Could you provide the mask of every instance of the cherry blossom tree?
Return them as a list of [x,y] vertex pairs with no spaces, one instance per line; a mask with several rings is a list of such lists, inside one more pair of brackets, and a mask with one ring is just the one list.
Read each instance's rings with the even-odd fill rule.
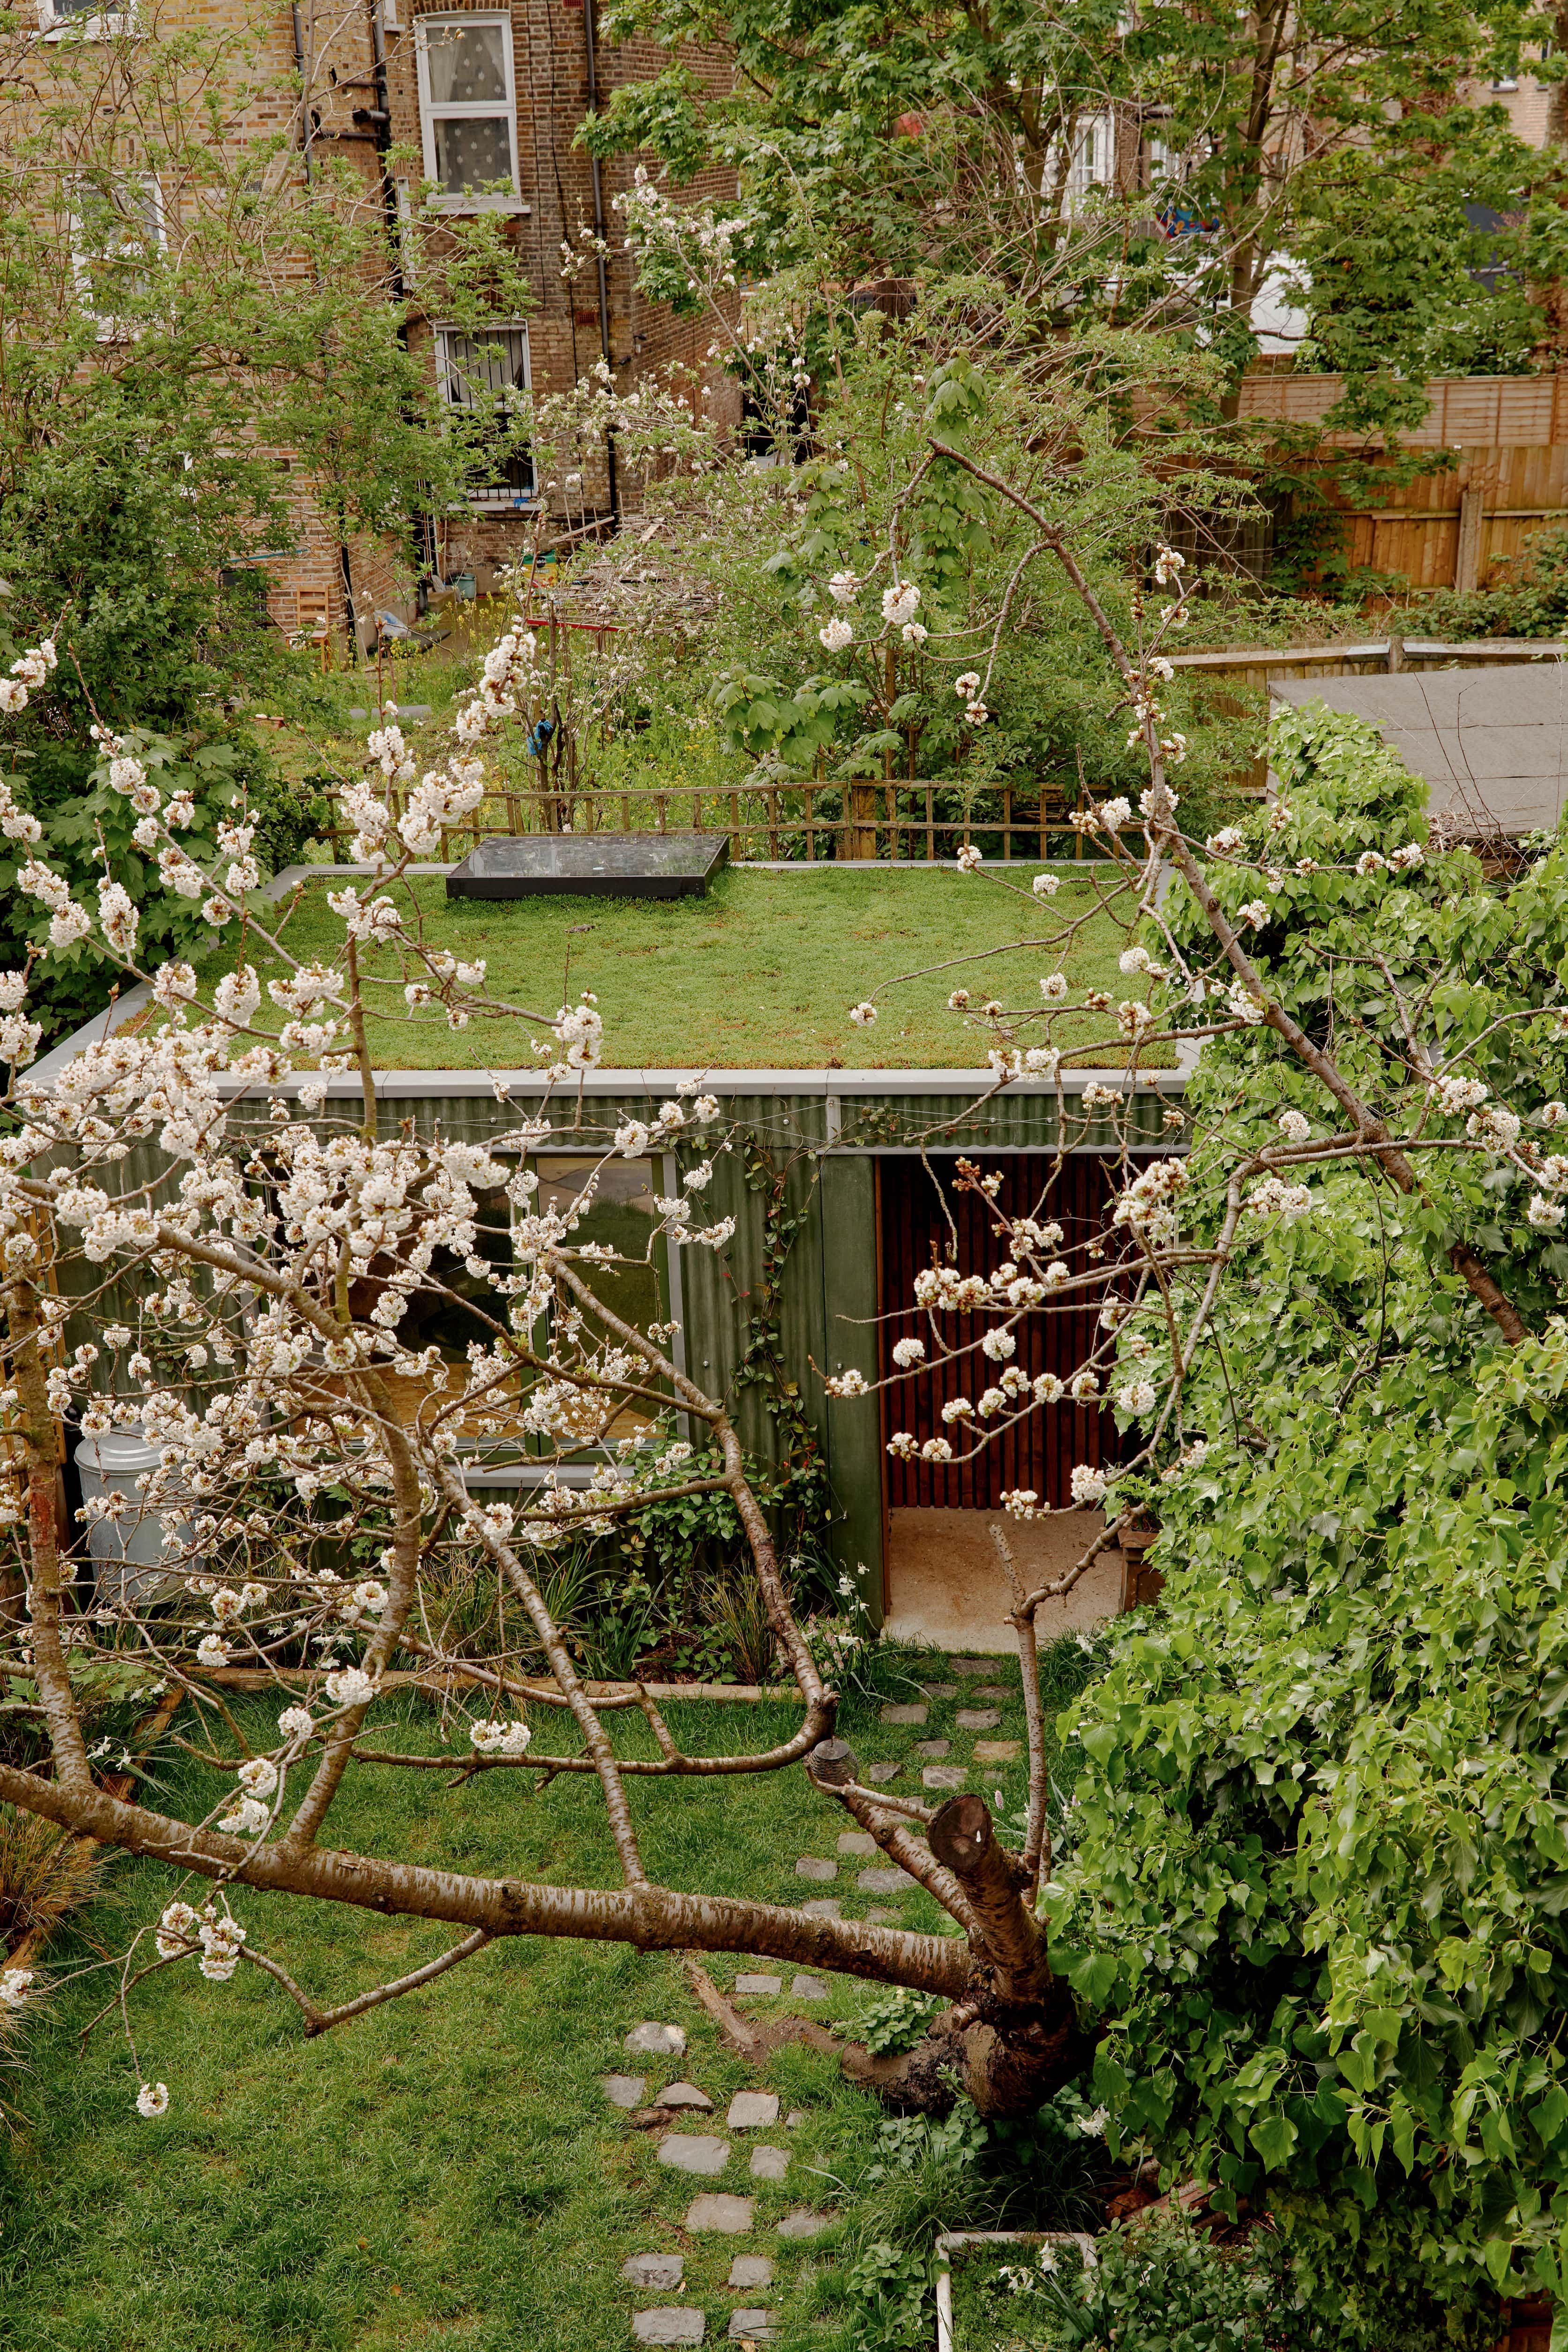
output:
[[[686,1161],[679,1192],[657,1199],[654,1240],[722,1251],[731,1230],[700,1207],[723,1115],[700,1073],[639,1118],[595,1131],[581,1086],[612,1045],[590,995],[553,1008],[498,1003],[482,965],[448,955],[388,888],[484,795],[487,756],[537,691],[540,648],[518,620],[488,656],[441,764],[419,773],[396,723],[378,727],[344,807],[375,882],[330,893],[341,933],[331,957],[302,963],[263,898],[243,805],[205,866],[184,845],[189,813],[128,740],[102,732],[104,777],[136,810],[138,843],[237,959],[206,998],[186,963],[142,969],[135,904],[106,867],[90,908],[35,857],[22,878],[47,916],[47,936],[0,985],[0,1050],[14,1072],[0,1158],[7,1407],[20,1447],[4,1501],[12,1554],[0,1590],[0,1668],[35,1693],[47,1752],[36,1769],[0,1762],[0,1798],[188,1880],[123,1969],[266,1969],[289,1990],[312,2034],[348,2020],[516,1934],[569,1936],[658,1949],[756,1954],[938,1994],[946,2005],[889,2094],[942,2106],[962,2084],[984,2114],[1024,2113],[1081,2067],[1088,2044],[1077,1997],[1054,1969],[1041,1908],[1053,1871],[1052,1790],[1034,1652],[1040,1609],[1073,1586],[1141,1501],[1199,1470],[1212,1433],[1190,1405],[1220,1300],[1262,1236],[1314,1214],[1313,1180],[1347,1164],[1430,1203],[1445,1264],[1508,1342],[1525,1337],[1525,1317],[1437,1196],[1449,1167],[1529,1184],[1531,1229],[1561,1226],[1568,1163],[1536,1141],[1568,1118],[1561,1100],[1498,1102],[1436,987],[1408,982],[1377,942],[1389,909],[1410,921],[1429,855],[1417,816],[1356,854],[1286,799],[1199,844],[1184,835],[1173,777],[1185,748],[1161,711],[1169,640],[1187,616],[1180,558],[1160,548],[1129,641],[1104,613],[1058,512],[947,443],[928,457],[1021,509],[1102,630],[1150,774],[1141,802],[1090,806],[1101,916],[1121,928],[1127,996],[1074,990],[1066,971],[1080,919],[1054,920],[1048,874],[1021,894],[1025,946],[1041,958],[1039,1003],[1016,1007],[984,993],[984,963],[952,992],[954,1017],[979,1027],[993,1077],[973,1112],[1011,1088],[1053,1091],[1062,1143],[1103,1142],[1117,1177],[1102,1231],[1069,1248],[1047,1196],[1026,1214],[994,1214],[994,1261],[966,1267],[939,1246],[894,1355],[900,1391],[957,1356],[978,1391],[920,1451],[943,1462],[970,1459],[1025,1416],[1108,1400],[1125,1433],[1119,1464],[1073,1472],[1073,1503],[1104,1520],[1067,1573],[1028,1590],[1000,1517],[994,1537],[1013,1578],[1030,1749],[1026,1825],[1016,1845],[975,1793],[934,1807],[869,1786],[838,1729],[835,1660],[800,1622],[729,1412],[677,1364],[669,1326],[630,1322],[612,1303],[618,1257],[580,1230],[604,1172],[658,1147]],[[689,1752],[645,1687],[591,1693],[543,1595],[552,1552],[670,1497],[727,1495],[799,1710],[791,1736],[765,1751]],[[436,1686],[469,1772],[596,1779],[621,1873],[608,1890],[498,1878],[329,1843],[334,1804],[352,1779],[450,1769],[451,1756],[389,1748],[380,1726],[394,1675],[413,1668]],[[795,1769],[938,1902],[957,1932],[928,1935],[652,1882],[638,1841],[641,1784]],[[459,1029],[477,1013],[510,1014],[545,1075],[544,1096],[486,1144],[386,1129],[366,1038],[366,998],[395,987],[412,1024]],[[192,1709],[213,1801],[194,1820],[103,1787],[85,1741],[77,1676],[84,1659],[128,1653]],[[244,1896],[256,1888],[447,1923],[456,1940],[430,1967],[325,2008],[247,1934]],[[1349,908],[1397,1008],[1400,1066],[1369,1084],[1362,1033],[1299,1021],[1261,950],[1293,896]],[[162,1561],[81,1592],[56,1509],[56,1417],[71,1411],[89,1435],[134,1427],[159,1449],[158,1467],[88,1514],[163,1530]],[[26,1076],[41,1034],[26,1008],[36,969],[89,934],[128,977],[151,981],[158,1019],[98,1038],[46,1087]],[[1279,1045],[1292,1094],[1276,1119],[1238,1100],[1168,1110],[1170,1147],[1152,1150],[1138,1127],[1137,1080],[1161,1056],[1257,1035]],[[1023,1323],[1095,1307],[1094,1346],[1066,1384],[1015,1368]],[[538,1451],[540,1483],[515,1507],[477,1492],[485,1445],[522,1429]],[[543,1201],[527,1157],[565,1127],[597,1171],[567,1207]],[[1540,1067],[1563,1017],[1521,996],[1483,1024]],[[249,1747],[223,1694],[237,1665],[271,1681],[278,1735]],[[454,1570],[484,1575],[498,1598],[482,1639],[454,1631],[438,1597]],[[460,1306],[475,1334],[459,1367],[406,1336],[416,1307]],[[907,631],[920,598],[895,538],[876,628]],[[47,694],[58,656],[46,641],[14,664],[7,706]],[[37,828],[14,782],[0,786],[0,833],[31,845]],[[650,1727],[657,1755],[627,1755],[615,1730],[628,1713]],[[328,1108],[331,1076],[359,1075],[355,1117]],[[964,682],[973,725],[984,725],[986,664]],[[1069,1096],[1073,1063],[1121,1072]],[[263,987],[247,955],[260,947],[284,973]],[[344,1573],[352,1542],[374,1549],[370,1573]],[[966,1180],[994,1202],[999,1179],[974,1162]],[[147,2079],[137,2104],[154,2116],[171,2094]],[[1019,1491],[1005,1509],[1026,1521],[1048,1507]],[[842,1396],[876,1385],[855,1370],[828,1382]],[[1010,888],[964,855],[975,888]],[[656,1434],[679,1413],[696,1442]],[[849,1017],[876,1020],[880,986]]]

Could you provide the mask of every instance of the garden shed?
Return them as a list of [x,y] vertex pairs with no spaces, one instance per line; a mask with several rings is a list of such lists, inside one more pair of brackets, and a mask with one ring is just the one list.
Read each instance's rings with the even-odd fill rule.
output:
[[[952,1221],[964,1266],[994,1259],[984,1200],[952,1187],[963,1154],[1002,1174],[999,1207],[1026,1214],[1046,1192],[1070,1244],[1101,1221],[1121,1143],[1102,1108],[1084,1118],[1082,1094],[1096,1083],[1131,1091],[1137,1150],[1171,1150],[1167,1112],[1183,1089],[1180,1071],[1079,1068],[994,1090],[994,1072],[974,1065],[976,1039],[944,1010],[940,1033],[911,1009],[903,1036],[849,1028],[847,994],[830,972],[835,1042],[880,1062],[857,1069],[823,1059],[816,1011],[789,999],[763,1008],[747,1035],[773,1041],[779,1058],[768,1066],[725,1066],[717,1061],[595,1069],[570,1089],[549,1089],[515,1019],[501,1055],[479,1066],[379,1066],[396,1051],[466,1062],[482,1048],[437,1026],[373,1034],[382,1129],[482,1142],[499,1157],[526,1148],[546,1197],[569,1198],[599,1160],[604,1131],[651,1115],[685,1078],[700,1078],[722,1107],[704,1213],[735,1221],[724,1249],[658,1246],[647,1273],[619,1276],[627,1316],[673,1321],[676,1362],[731,1409],[751,1453],[775,1467],[804,1442],[818,1449],[834,1499],[830,1545],[878,1623],[957,1646],[1004,1646],[1006,1601],[986,1528],[1006,1488],[1031,1487],[1054,1507],[1068,1503],[1072,1465],[1108,1459],[1116,1441],[1110,1414],[1066,1402],[1037,1413],[970,1467],[889,1459],[886,1440],[895,1425],[929,1436],[947,1391],[939,1367],[901,1400],[827,1396],[825,1377],[851,1370],[888,1375],[894,1339],[917,1327],[911,1286]],[[564,991],[559,964],[550,971],[555,1003],[590,971],[606,1014],[606,1049],[616,1038],[613,974],[629,966],[636,992],[646,991],[646,927],[728,920],[710,902],[616,904],[553,898],[542,904],[453,902],[453,922],[546,920],[574,952]],[[624,1241],[707,1146],[612,1162],[584,1227],[585,1238]],[[1083,1309],[1026,1319],[1018,1360],[1032,1375],[1081,1363],[1093,1316]],[[1098,1518],[1015,1527],[1026,1567],[1067,1565]],[[1060,1611],[1064,1626],[1110,1613],[1122,1603],[1123,1561],[1110,1551]],[[852,907],[889,879],[817,866],[792,874],[784,890]],[[472,1486],[519,1489],[540,1475],[523,1444],[491,1446],[468,1478]],[[93,1034],[149,1013],[144,988],[44,1058],[35,1075],[46,1086]],[[959,910],[934,946],[963,945],[978,885],[925,869]],[[361,1101],[353,1073],[331,1076],[320,1118],[338,1122]],[[359,871],[296,868],[271,886],[279,898]],[[947,1066],[900,1057],[936,1036],[970,1060]],[[773,952],[755,906],[742,923],[744,952],[754,961]],[[128,1191],[155,1171],[154,1147],[142,1145],[121,1166]],[[517,1139],[548,1093],[549,1139]],[[447,920],[441,867],[426,873],[434,919]],[[603,972],[585,963],[580,929],[593,917]],[[746,869],[737,866],[714,889],[743,894]],[[297,1099],[304,1080],[296,1075],[275,1090]],[[920,950],[934,952],[921,909]],[[1094,889],[1080,866],[1073,887]]]

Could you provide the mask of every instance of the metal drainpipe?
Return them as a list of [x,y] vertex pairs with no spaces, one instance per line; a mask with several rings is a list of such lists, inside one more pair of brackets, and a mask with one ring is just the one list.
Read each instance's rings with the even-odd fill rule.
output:
[[297,0],[291,7],[292,32],[296,68],[300,82],[300,142],[306,184],[310,185],[312,180],[312,172],[305,67],[305,57],[300,14]]
[[[605,366],[612,370],[605,248],[606,244],[600,164],[597,154],[589,153],[596,251],[598,307],[601,351]],[[588,110],[596,113],[596,57],[595,0],[584,0]],[[618,526],[620,515],[616,448],[613,433],[606,433],[605,444],[609,500],[613,528]]]
[[[313,179],[310,149],[310,121],[306,77],[306,61],[299,0],[292,0],[291,19],[296,68],[300,87],[300,139],[303,167],[307,186],[311,185]],[[352,573],[350,552],[346,542],[340,538],[339,546],[340,562],[351,633],[351,645],[356,656],[360,652],[357,635],[357,615]]]
[[[391,282],[395,299],[401,303],[405,294],[401,267],[401,223],[396,193],[390,168],[391,136],[389,85],[381,0],[367,0],[371,28],[378,118],[373,125],[381,172],[383,204],[394,263]],[[399,341],[407,348],[406,325],[399,329]]]

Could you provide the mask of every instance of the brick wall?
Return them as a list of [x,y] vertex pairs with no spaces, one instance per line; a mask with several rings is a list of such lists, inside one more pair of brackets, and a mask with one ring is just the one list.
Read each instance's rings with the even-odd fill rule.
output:
[[[530,287],[530,381],[542,394],[568,389],[602,356],[597,269],[591,252],[574,281],[562,277],[562,245],[582,248],[578,232],[595,219],[591,159],[574,142],[588,103],[588,62],[583,0],[477,0],[477,12],[505,13],[512,29],[521,211],[505,218],[503,229]],[[722,418],[739,411],[729,377],[705,357],[715,332],[710,318],[683,319],[640,298],[613,198],[631,182],[636,158],[601,166],[601,194],[607,245],[606,281],[609,357],[620,390],[677,362],[710,384],[710,408]],[[378,158],[353,110],[375,103],[372,80],[374,59],[368,10],[358,9],[336,26],[331,47],[314,63],[315,148],[346,159],[374,184]],[[342,558],[333,533],[301,500],[294,551],[268,564],[273,615],[287,629],[325,608],[334,635],[347,625]],[[433,531],[441,578],[474,572],[484,584],[502,564],[527,553],[532,521],[478,508],[439,518]],[[418,155],[422,143],[415,26],[418,14],[441,12],[439,0],[401,0],[400,29],[384,31],[391,141]],[[360,611],[384,606],[411,615],[414,583],[384,552],[357,546],[349,560]],[[670,60],[656,44],[641,38],[597,50],[597,89],[601,107],[616,87],[655,73]],[[727,202],[734,194],[733,174],[709,172],[682,193],[693,204]],[[714,89],[727,87],[729,64],[717,51],[692,51],[686,59]],[[435,376],[435,320],[415,315],[409,345]],[[298,123],[286,104],[247,118],[247,132],[260,137]],[[582,492],[590,507],[608,508],[608,485],[602,467],[586,475]],[[279,70],[293,68],[288,16],[276,18]],[[622,506],[635,505],[640,486],[621,475]],[[563,503],[559,492],[546,501],[558,515]]]

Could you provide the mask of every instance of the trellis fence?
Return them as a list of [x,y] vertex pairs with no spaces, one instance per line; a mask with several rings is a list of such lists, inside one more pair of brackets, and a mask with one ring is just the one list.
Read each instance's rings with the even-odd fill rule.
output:
[[[981,783],[954,777],[852,782],[762,782],[741,786],[601,785],[563,780],[553,787],[496,785],[472,817],[442,833],[441,862],[460,859],[478,840],[534,834],[696,831],[727,835],[731,857],[795,863],[885,859],[951,860],[962,847],[975,846],[986,856],[1037,861],[1054,855],[1084,856],[1084,835],[1070,821],[1082,803],[1076,779],[1066,790],[1051,779]],[[352,827],[335,814],[327,829],[335,857],[343,857]],[[393,785],[386,793],[395,816],[403,815],[403,794]]]

